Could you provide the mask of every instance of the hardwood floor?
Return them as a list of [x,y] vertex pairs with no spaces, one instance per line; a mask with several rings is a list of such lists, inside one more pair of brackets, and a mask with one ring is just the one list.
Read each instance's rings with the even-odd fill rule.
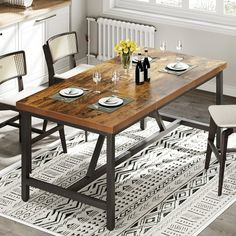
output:
[[[208,106],[215,103],[215,99],[214,94],[198,90],[196,90],[179,98],[174,102],[170,104],[161,110],[161,112],[196,120],[207,123],[209,122],[209,115],[207,109]],[[236,236],[236,203],[235,203],[221,215],[211,224],[203,231],[198,236]],[[2,161],[4,163],[0,164],[0,170],[6,166],[7,161],[3,161],[11,159],[9,163],[18,160],[20,157],[20,147],[18,141],[18,132],[15,132],[15,129],[9,128],[3,128],[0,132],[0,144],[1,148],[0,153],[0,162]],[[46,236],[51,234],[48,234],[13,221],[0,217],[0,236]],[[228,97],[224,97],[224,104],[236,104],[236,98]],[[49,140],[45,140],[38,143],[34,146],[34,149],[38,149]],[[54,136],[50,138],[52,140],[58,137]],[[12,156],[16,156],[13,159]]]

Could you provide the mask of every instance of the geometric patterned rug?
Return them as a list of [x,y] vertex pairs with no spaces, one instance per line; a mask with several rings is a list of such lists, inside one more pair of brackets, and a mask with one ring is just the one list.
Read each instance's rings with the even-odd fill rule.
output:
[[[227,165],[222,197],[217,197],[218,173],[218,164],[214,159],[207,172],[203,171],[205,158],[207,133],[190,127],[180,126],[160,140],[155,142],[125,162],[116,167],[116,228],[111,232],[106,229],[106,212],[100,209],[33,188],[31,188],[29,201],[24,203],[21,199],[21,171],[20,162],[9,167],[0,172],[0,215],[49,233],[53,235],[80,236],[103,236],[107,235],[132,236],[146,235],[161,236],[193,236],[198,234],[218,216],[236,201],[236,155],[231,154],[227,156]],[[85,175],[98,135],[90,133],[88,142],[84,142],[83,132],[76,131],[75,135],[67,136],[68,154],[62,153],[61,145],[57,142],[33,154],[33,177],[67,188]],[[149,119],[145,131],[140,130],[138,123],[116,136],[116,154],[118,155],[158,130],[155,120]],[[81,190],[84,194],[106,200],[106,177],[105,175]],[[105,144],[101,154],[98,165],[104,164],[106,159]],[[229,146],[232,146],[235,136],[229,139]]]

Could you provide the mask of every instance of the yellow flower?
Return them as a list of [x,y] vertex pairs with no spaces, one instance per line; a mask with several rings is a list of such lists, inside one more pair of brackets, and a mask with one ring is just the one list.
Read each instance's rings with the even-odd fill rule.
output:
[[120,40],[120,42],[115,45],[114,50],[115,51],[119,54],[127,54],[132,53],[138,49],[137,43],[134,41],[132,41],[128,39],[124,40]]
[[126,54],[129,52],[128,48],[125,48],[123,52]]

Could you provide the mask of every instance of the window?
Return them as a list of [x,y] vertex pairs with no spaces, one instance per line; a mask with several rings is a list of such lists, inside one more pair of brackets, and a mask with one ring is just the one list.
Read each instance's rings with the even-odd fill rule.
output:
[[228,26],[236,27],[236,0],[115,0],[115,7],[133,10],[140,11],[142,8],[142,12],[158,14],[159,15],[181,18],[188,20],[192,20],[205,22],[218,24]]

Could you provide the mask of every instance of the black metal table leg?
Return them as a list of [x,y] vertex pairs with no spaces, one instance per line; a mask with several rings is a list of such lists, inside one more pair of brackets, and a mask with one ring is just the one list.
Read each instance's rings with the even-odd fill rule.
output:
[[22,156],[22,187],[21,185],[22,191],[22,200],[24,201],[28,201],[29,199],[29,185],[27,184],[27,180],[29,177],[31,169],[31,115],[27,113],[23,112],[22,112],[20,118],[21,116],[21,121],[22,131],[24,132],[21,132]]
[[110,134],[108,135],[107,136],[107,202],[107,229],[112,230],[114,229],[115,225],[115,135],[111,134]]
[[[223,71],[222,71],[218,73],[216,77],[216,105],[221,105],[223,102]],[[217,131],[217,135],[216,144],[217,148],[220,148],[221,138],[221,128],[218,128]]]
[[164,131],[166,128],[163,121],[161,116],[160,115],[158,110],[157,110],[153,112],[153,117],[155,118],[160,130],[160,131]]
[[93,174],[96,168],[99,156],[100,156],[101,150],[104,142],[105,136],[101,135],[99,135],[98,140],[96,144],[95,151],[94,149],[93,155],[90,162],[88,170],[86,176],[88,177],[92,177]]
[[140,128],[141,130],[145,130],[146,128],[146,121],[144,117],[141,121],[140,119]]
[[59,130],[59,133],[61,141],[62,148],[64,153],[67,153],[67,147],[66,142],[64,129],[64,125],[63,124]]

